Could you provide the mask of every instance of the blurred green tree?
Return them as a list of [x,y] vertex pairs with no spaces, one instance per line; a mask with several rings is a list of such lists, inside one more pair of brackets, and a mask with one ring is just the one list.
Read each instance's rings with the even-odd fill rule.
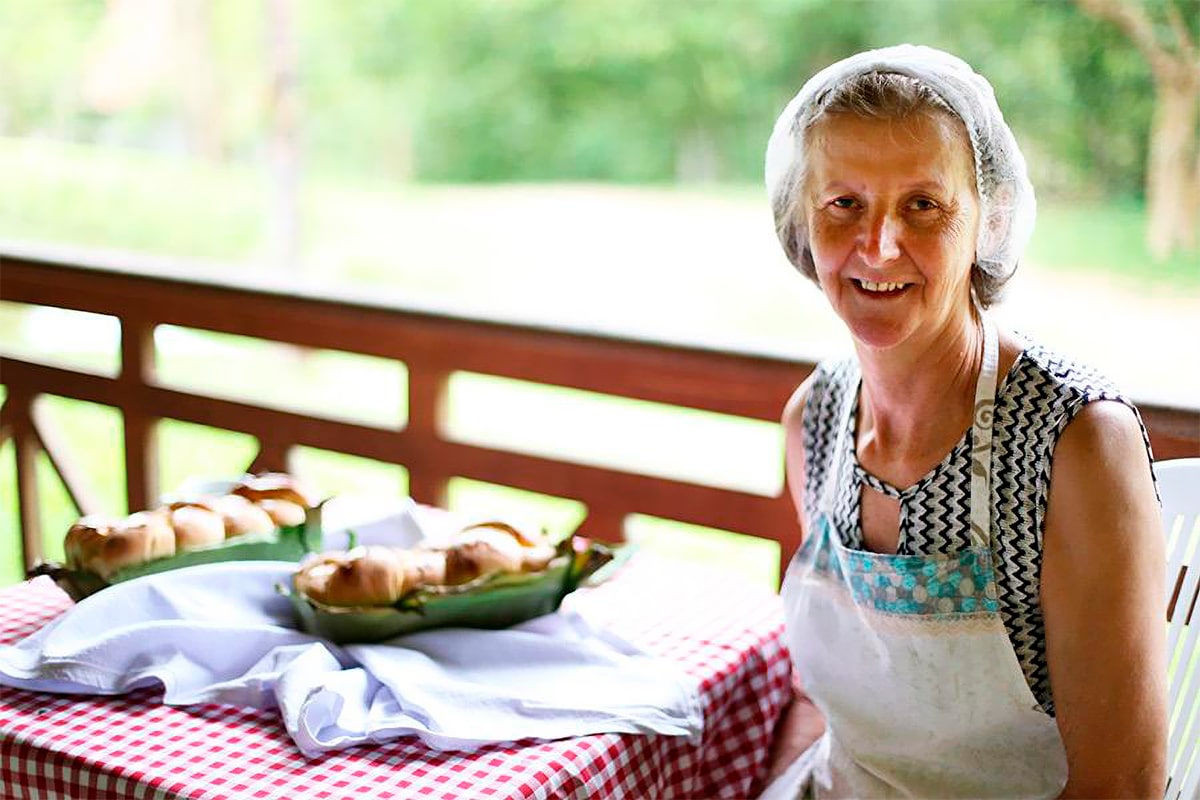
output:
[[1194,250],[1198,244],[1197,223],[1200,218],[1200,139],[1197,128],[1197,112],[1200,107],[1200,48],[1197,41],[1197,27],[1200,23],[1200,3],[1181,0],[1151,3],[1141,0],[1077,0],[1080,7],[1090,14],[1115,24],[1137,48],[1147,62],[1154,77],[1155,101],[1151,134],[1146,191],[1148,206],[1147,246],[1152,255],[1161,260],[1177,248]]
[[[296,84],[303,109],[297,131],[307,173],[338,172],[356,180],[493,181],[588,180],[638,182],[712,181],[757,183],[772,119],[808,76],[829,62],[864,48],[912,40],[957,52],[989,77],[1035,171],[1039,192],[1123,199],[1142,197],[1149,182],[1148,155],[1157,79],[1140,46],[1117,26],[1084,13],[1073,0],[695,0],[684,4],[653,0],[360,0],[354,3],[296,2]],[[86,69],[100,44],[103,5],[87,0],[8,0],[0,6],[0,132],[175,151],[181,139],[218,142],[206,151],[237,160],[260,160],[272,129],[265,3],[211,0],[186,52],[203,53],[211,68],[169,71],[164,62],[140,102],[106,110],[85,102]],[[1163,48],[1174,47],[1167,8],[1174,8],[1195,43],[1197,0],[1134,0],[1119,7],[1145,8]],[[213,130],[203,137],[179,135],[198,106]],[[150,0],[161,5],[194,4],[199,0]],[[195,77],[195,92],[178,84]]]

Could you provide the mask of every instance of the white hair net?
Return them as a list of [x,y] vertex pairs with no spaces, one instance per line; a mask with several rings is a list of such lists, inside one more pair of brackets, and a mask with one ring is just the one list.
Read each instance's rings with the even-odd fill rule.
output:
[[886,73],[910,76],[936,94],[963,122],[972,146],[981,211],[973,284],[982,303],[989,306],[1013,272],[1033,230],[1037,206],[1024,159],[997,104],[991,85],[964,61],[948,53],[924,46],[906,44],[863,52],[830,65],[809,79],[778,117],[766,151],[765,176],[780,241],[793,264],[812,279],[816,279],[805,220],[797,204],[806,167],[805,133],[824,110],[834,89],[846,81],[868,73]]

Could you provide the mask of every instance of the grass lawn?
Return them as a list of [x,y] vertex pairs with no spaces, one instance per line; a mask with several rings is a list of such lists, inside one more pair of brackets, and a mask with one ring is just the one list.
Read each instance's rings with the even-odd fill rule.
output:
[[[356,186],[318,176],[307,180],[303,197],[303,269],[275,280],[404,301],[452,306],[469,312],[619,333],[815,356],[846,348],[845,338],[819,294],[792,272],[779,255],[764,202],[757,187],[481,186]],[[264,177],[245,167],[204,165],[141,154],[45,142],[0,140],[0,170],[9,178],[0,199],[0,238],[60,242],[205,259],[213,276],[262,262]],[[458,375],[451,386],[450,431],[456,439],[768,494],[779,491],[782,482],[778,426],[470,375]],[[277,345],[164,327],[158,331],[161,380],[193,391],[244,398],[384,426],[404,424],[405,377],[402,365],[341,353],[299,353]],[[1200,294],[1200,268],[1183,256],[1151,268],[1141,245],[1142,212],[1139,208],[1044,201],[1029,259],[1065,283],[1111,281],[1137,303],[1165,303],[1181,317]],[[0,304],[0,349],[34,360],[57,360],[106,373],[117,366],[113,321]],[[115,410],[45,397],[38,412],[70,448],[104,507],[124,513],[121,425]],[[628,521],[630,538],[677,557],[730,564],[755,581],[773,582],[778,556],[774,544],[636,515]],[[166,420],[160,432],[160,485],[166,490],[191,477],[238,473],[251,459],[255,443],[241,435]],[[575,502],[458,480],[451,485],[452,506],[526,516],[564,534],[583,517]],[[299,450],[295,467],[327,491],[406,492],[405,470],[330,453]],[[0,447],[0,585],[20,579],[12,444]],[[48,552],[54,557],[74,513],[46,462],[39,472]]]

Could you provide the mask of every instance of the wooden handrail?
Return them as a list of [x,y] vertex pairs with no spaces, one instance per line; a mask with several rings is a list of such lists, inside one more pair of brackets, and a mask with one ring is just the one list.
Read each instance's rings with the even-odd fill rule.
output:
[[[394,307],[357,299],[337,299],[118,267],[102,261],[0,252],[0,300],[112,315],[121,322],[121,368],[116,378],[8,357],[0,358],[0,379],[10,392],[4,408],[23,453],[33,448],[32,401],[43,393],[114,406],[124,419],[129,508],[146,508],[157,495],[154,432],[157,419],[171,418],[249,434],[261,442],[254,468],[283,470],[287,449],[300,444],[406,466],[413,498],[441,505],[449,478],[459,476],[575,499],[588,509],[580,532],[602,539],[620,541],[626,516],[642,513],[775,539],[787,554],[799,544],[793,513],[786,498],[700,485],[450,441],[444,437],[443,400],[452,373],[468,371],[770,421],[776,421],[787,397],[812,366],[783,358],[656,343],[494,320],[469,319],[442,312]],[[403,428],[377,427],[199,395],[157,384],[153,374],[153,328],[163,323],[316,348],[329,348],[404,362],[408,375],[408,420]],[[18,459],[26,561],[32,563],[41,556],[37,514],[23,512],[37,503],[30,459]]]
[[[814,365],[784,357],[648,341],[499,320],[472,319],[439,310],[395,306],[354,297],[330,297],[303,290],[284,291],[248,283],[184,276],[153,261],[68,253],[0,251],[0,300],[104,314],[119,319],[122,339],[120,371],[115,378],[7,357],[0,358],[0,379],[9,393],[0,414],[0,436],[14,439],[25,560],[30,565],[42,557],[33,456],[46,445],[33,419],[32,404],[38,395],[47,393],[116,407],[124,420],[128,504],[131,509],[147,508],[158,495],[155,432],[158,419],[171,418],[249,434],[261,443],[252,467],[285,470],[288,450],[300,444],[406,466],[413,498],[442,505],[449,478],[460,476],[579,500],[588,510],[580,532],[602,539],[620,540],[626,516],[641,513],[750,534],[779,542],[783,564],[800,542],[788,499],[566,462],[451,441],[444,437],[443,405],[449,378],[456,371],[474,372],[776,422],[788,396]],[[343,421],[209,397],[159,385],[154,376],[153,330],[163,323],[309,347],[339,350],[403,362],[408,370],[409,414],[404,428],[389,428]],[[1142,404],[1142,409],[1158,458],[1200,454],[1200,411]],[[88,496],[72,485],[71,468],[56,462],[73,499]]]

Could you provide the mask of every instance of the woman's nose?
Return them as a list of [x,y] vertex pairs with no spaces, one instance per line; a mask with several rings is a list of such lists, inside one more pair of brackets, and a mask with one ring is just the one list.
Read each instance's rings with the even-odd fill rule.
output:
[[896,260],[900,255],[899,236],[900,232],[899,221],[889,214],[882,214],[868,220],[868,226],[860,241],[860,254],[868,266],[881,266]]

